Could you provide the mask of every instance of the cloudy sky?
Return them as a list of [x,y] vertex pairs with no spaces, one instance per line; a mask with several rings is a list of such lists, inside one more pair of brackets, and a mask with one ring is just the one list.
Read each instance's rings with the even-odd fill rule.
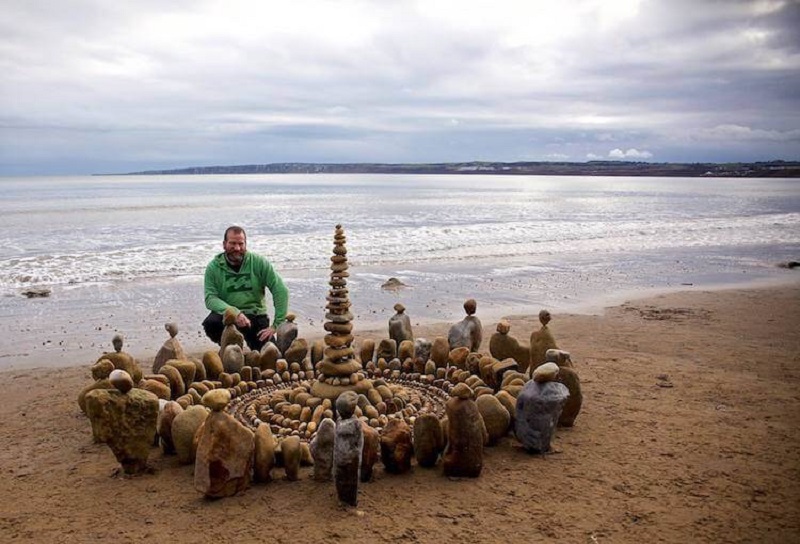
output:
[[800,158],[800,0],[272,0],[0,0],[0,175],[117,172],[190,166],[284,162],[413,162],[565,160],[736,161]]

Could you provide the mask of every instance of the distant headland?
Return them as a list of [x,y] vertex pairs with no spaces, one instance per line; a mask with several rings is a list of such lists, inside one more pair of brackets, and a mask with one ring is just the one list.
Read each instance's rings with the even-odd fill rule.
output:
[[582,176],[716,177],[800,177],[800,161],[776,161],[746,163],[664,163],[617,161],[559,162],[487,162],[481,161],[446,163],[280,163],[224,166],[198,166],[175,169],[139,171],[119,175],[200,175],[223,174],[463,174]]

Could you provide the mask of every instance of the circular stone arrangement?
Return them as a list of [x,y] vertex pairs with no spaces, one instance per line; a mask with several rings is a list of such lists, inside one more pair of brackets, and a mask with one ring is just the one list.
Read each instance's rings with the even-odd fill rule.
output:
[[[326,417],[334,419],[334,408],[330,399],[324,399],[312,395],[313,386],[316,382],[311,379],[264,386],[232,399],[226,410],[245,426],[254,430],[260,425],[268,424],[275,437],[298,436],[305,441],[311,441],[321,420]],[[373,387],[369,396],[360,393],[355,415],[380,432],[391,419],[403,419],[411,428],[419,415],[430,413],[441,419],[445,414],[445,403],[451,397],[449,392],[453,385],[449,380],[435,379],[433,375],[391,372],[396,376],[381,377],[383,372],[377,369],[364,371],[372,381]]]

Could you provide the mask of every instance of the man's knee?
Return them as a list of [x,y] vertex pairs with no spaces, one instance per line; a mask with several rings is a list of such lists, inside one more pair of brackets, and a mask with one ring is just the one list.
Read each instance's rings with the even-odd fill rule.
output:
[[220,343],[222,334],[224,328],[223,315],[212,312],[204,319],[202,325],[207,336],[214,342],[218,344]]

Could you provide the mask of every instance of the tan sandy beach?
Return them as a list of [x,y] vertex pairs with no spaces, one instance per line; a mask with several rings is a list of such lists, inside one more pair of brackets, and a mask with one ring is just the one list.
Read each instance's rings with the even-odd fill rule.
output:
[[[609,307],[602,316],[555,314],[550,326],[561,348],[570,351],[583,385],[584,404],[574,428],[558,430],[554,441],[555,453],[543,457],[526,454],[511,436],[486,451],[483,474],[477,479],[447,479],[436,469],[413,468],[410,474],[395,477],[376,467],[374,482],[361,485],[358,509],[339,507],[333,485],[311,481],[311,468],[304,468],[299,482],[288,482],[278,468],[273,483],[254,485],[240,496],[214,501],[205,500],[193,487],[192,469],[153,449],[150,460],[154,473],[129,479],[116,474],[117,463],[107,446],[92,443],[90,424],[77,407],[77,392],[90,381],[89,365],[0,372],[2,447],[0,454],[0,541],[5,542],[394,542],[569,542],[584,543],[697,542],[800,542],[800,284],[774,288],[680,292]],[[513,316],[511,334],[526,341],[537,322],[535,316]],[[446,333],[449,323],[415,327],[415,335],[429,338]],[[385,331],[357,333],[356,340],[389,336]],[[484,319],[484,350],[496,325]],[[151,361],[139,361],[148,370]]]

